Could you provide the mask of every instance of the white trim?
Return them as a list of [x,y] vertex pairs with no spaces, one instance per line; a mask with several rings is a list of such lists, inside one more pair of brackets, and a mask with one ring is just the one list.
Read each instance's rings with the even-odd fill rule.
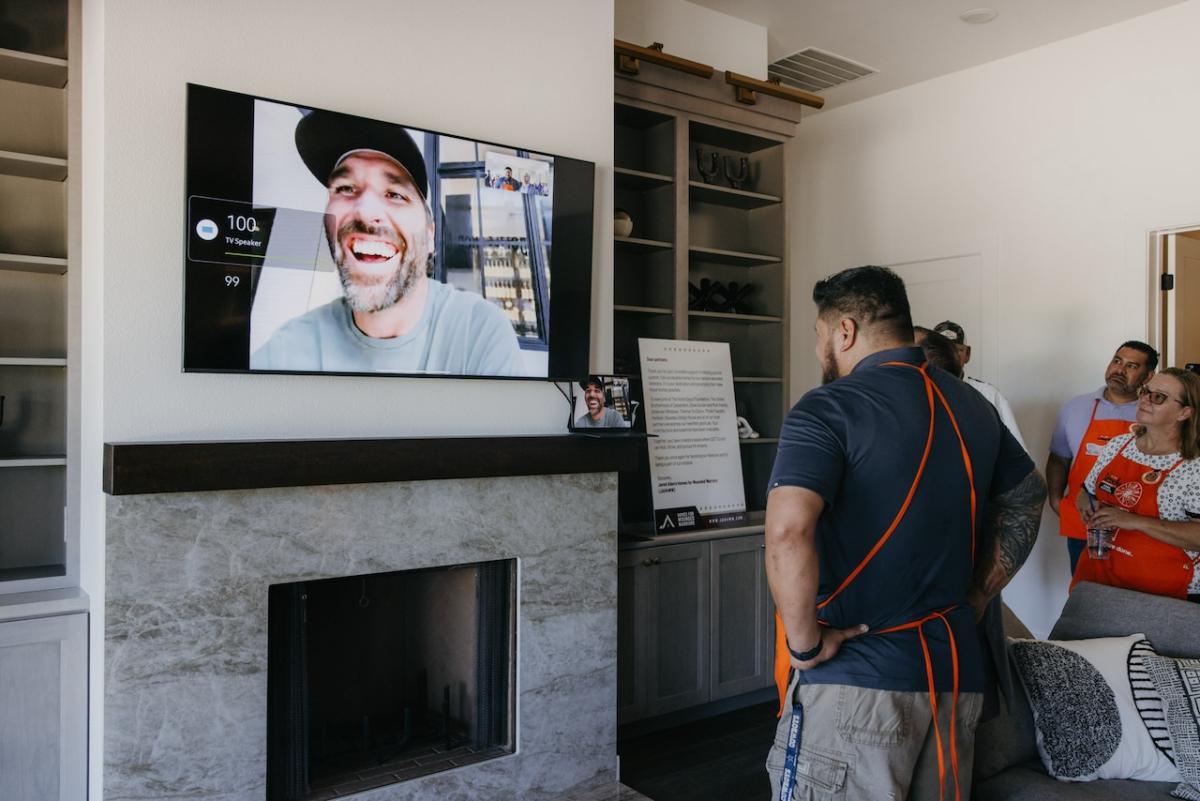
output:
[[1167,362],[1162,339],[1163,315],[1161,311],[1161,301],[1160,276],[1164,268],[1162,257],[1164,238],[1170,235],[1200,231],[1200,221],[1196,223],[1149,229],[1146,233],[1147,261],[1148,267],[1146,282],[1148,294],[1147,307],[1147,337],[1146,342],[1150,344],[1159,352],[1161,362]]

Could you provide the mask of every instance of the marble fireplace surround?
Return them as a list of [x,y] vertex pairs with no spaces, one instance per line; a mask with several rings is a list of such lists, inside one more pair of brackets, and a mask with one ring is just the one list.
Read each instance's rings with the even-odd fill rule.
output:
[[615,784],[616,576],[617,475],[636,462],[636,441],[560,436],[195,443],[135,443],[105,445],[106,559],[104,797],[109,801],[162,798],[261,801],[265,798],[267,585],[274,583],[508,558],[518,558],[517,749],[513,755],[354,794],[363,801],[402,799],[520,799],[552,801]]

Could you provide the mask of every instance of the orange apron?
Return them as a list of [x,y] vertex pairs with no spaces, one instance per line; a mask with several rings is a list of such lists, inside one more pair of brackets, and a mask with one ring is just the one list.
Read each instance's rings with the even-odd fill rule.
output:
[[1130,432],[1131,422],[1123,419],[1110,419],[1096,420],[1095,416],[1100,402],[1098,397],[1094,404],[1090,421],[1072,461],[1067,483],[1066,494],[1059,510],[1060,534],[1066,537],[1078,539],[1086,539],[1086,528],[1075,504],[1075,499],[1082,488],[1086,478],[1102,450],[1112,438]]
[[[1086,556],[1080,558],[1071,587],[1081,581],[1090,581],[1165,596],[1186,599],[1195,566],[1193,560],[1182,548],[1165,543],[1137,530],[1116,529],[1108,560],[1093,559]],[[1160,514],[1157,498],[1159,488],[1171,472],[1183,462],[1182,457],[1166,470],[1156,470],[1135,462],[1124,455],[1132,441],[1100,471],[1095,493],[1098,501],[1147,517],[1158,519]]]
[[[923,476],[933,443],[936,410],[934,395],[948,415],[957,436],[966,473],[970,484],[971,546],[972,564],[975,556],[977,498],[971,460],[959,425],[942,392],[928,375],[926,362],[919,367],[905,362],[884,362],[879,366],[899,366],[919,370],[923,380],[929,408],[929,428],[924,450],[918,469],[903,503],[888,528],[862,560],[830,595],[817,604],[817,612],[821,611],[856,579],[887,542],[904,518]],[[959,668],[956,642],[952,628],[946,616],[952,607],[930,613],[918,619],[891,627],[870,632],[864,637],[916,629],[923,652],[938,756],[940,798],[945,796],[945,770],[932,659],[923,628],[925,624],[940,620],[946,629],[951,652],[952,668],[952,701],[949,740],[950,759],[955,785],[955,798],[960,799],[959,774],[955,731],[957,698],[959,693]],[[780,613],[775,611],[776,628],[774,673],[780,704],[778,718],[786,708],[788,680],[790,676],[791,665],[786,633]],[[819,619],[820,626],[830,626],[827,621]]]

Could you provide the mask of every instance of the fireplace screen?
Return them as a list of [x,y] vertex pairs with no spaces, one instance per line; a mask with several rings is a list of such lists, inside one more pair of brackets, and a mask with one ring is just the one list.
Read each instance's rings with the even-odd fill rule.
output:
[[515,559],[464,565],[275,585],[269,588],[267,801],[314,801],[365,790],[512,753],[514,744]]

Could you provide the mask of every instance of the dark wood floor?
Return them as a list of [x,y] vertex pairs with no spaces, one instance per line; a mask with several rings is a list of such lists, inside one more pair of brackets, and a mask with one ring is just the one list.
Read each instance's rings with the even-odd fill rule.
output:
[[775,733],[777,703],[769,702],[619,742],[621,782],[656,801],[769,801],[770,788],[764,766]]

